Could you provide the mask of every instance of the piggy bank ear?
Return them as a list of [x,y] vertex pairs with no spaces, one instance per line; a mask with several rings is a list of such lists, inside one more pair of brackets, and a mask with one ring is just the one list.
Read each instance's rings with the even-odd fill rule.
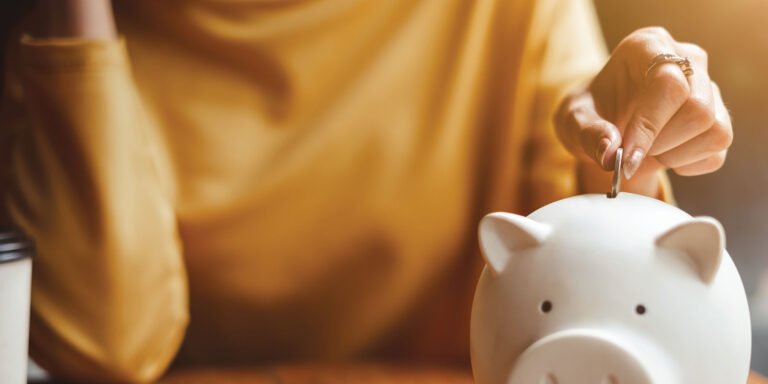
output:
[[717,220],[707,217],[698,217],[673,227],[658,237],[656,241],[656,247],[679,251],[685,254],[692,262],[702,280],[707,284],[712,282],[720,266],[722,257],[722,251],[725,246],[725,240],[723,228]]
[[542,244],[550,231],[550,226],[535,221],[526,217],[509,213],[498,212],[486,215],[481,221],[479,227],[479,236],[482,253],[486,263],[496,276],[500,274],[505,268],[510,258],[517,252]]

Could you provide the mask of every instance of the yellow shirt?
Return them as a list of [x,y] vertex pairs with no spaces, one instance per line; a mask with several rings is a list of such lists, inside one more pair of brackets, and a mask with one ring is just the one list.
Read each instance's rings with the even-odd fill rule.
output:
[[550,118],[562,94],[598,71],[606,55],[589,0],[380,0],[266,1],[118,1],[115,14],[122,39],[113,42],[21,39],[8,72],[0,138],[11,148],[0,185],[10,216],[38,242],[34,267],[31,354],[55,375],[74,379],[143,381],[158,378],[178,353],[179,364],[302,359],[339,359],[373,355],[461,362],[466,360],[469,308],[481,261],[476,252],[475,224],[487,212],[499,210],[526,213],[555,199],[579,193],[574,161],[556,141]]

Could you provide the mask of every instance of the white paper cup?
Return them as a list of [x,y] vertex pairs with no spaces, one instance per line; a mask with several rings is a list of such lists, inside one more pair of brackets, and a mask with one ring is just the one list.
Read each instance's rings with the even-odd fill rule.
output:
[[32,253],[32,244],[17,232],[0,232],[0,383],[16,384],[26,383],[26,377],[28,349],[28,335],[29,323]]

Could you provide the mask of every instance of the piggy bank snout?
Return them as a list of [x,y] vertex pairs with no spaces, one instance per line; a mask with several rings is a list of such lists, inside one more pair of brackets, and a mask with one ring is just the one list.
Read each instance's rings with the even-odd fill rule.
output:
[[533,344],[518,358],[506,384],[650,384],[660,381],[651,376],[651,368],[644,363],[638,354],[614,337],[589,331],[570,330],[549,335]]

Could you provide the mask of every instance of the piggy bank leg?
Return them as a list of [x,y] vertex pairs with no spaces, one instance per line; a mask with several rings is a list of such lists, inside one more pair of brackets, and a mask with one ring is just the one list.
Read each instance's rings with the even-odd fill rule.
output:
[[530,346],[518,359],[508,379],[506,384],[582,384],[586,383],[603,384],[650,384],[662,382],[657,373],[653,373],[647,361],[643,360],[639,354],[623,345],[615,335],[609,336],[587,330],[570,330],[556,333],[545,337]]

